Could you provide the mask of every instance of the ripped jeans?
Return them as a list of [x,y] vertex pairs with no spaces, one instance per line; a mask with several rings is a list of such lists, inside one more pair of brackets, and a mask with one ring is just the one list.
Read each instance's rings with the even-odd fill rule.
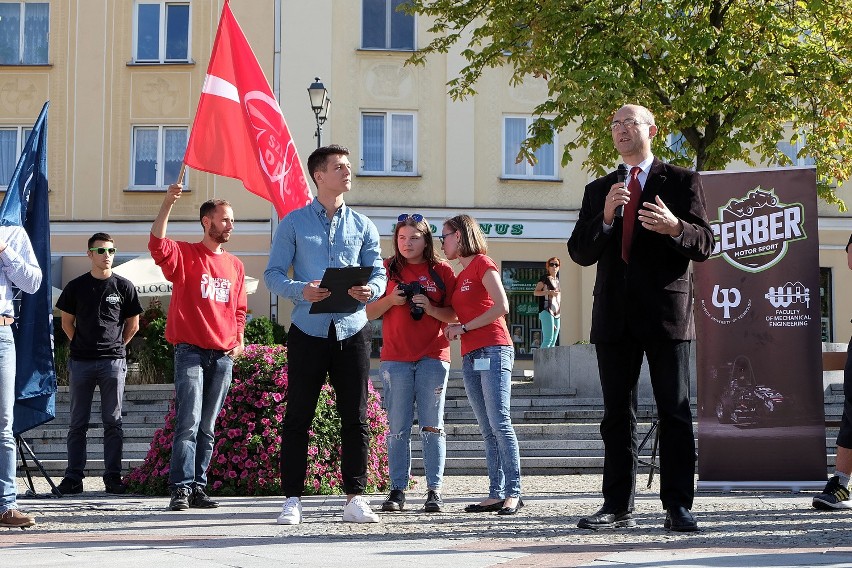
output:
[[383,404],[388,413],[389,431],[387,442],[391,489],[406,490],[409,486],[411,459],[411,430],[413,425],[415,404],[423,449],[424,468],[428,489],[437,490],[441,489],[446,453],[446,440],[443,420],[446,390],[450,363],[432,358],[424,358],[415,362],[382,361],[380,371],[383,387]]

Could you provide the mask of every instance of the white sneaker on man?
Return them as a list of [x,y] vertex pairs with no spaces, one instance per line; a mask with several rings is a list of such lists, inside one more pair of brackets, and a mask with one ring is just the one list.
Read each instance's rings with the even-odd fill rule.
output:
[[285,500],[282,511],[276,520],[277,524],[288,525],[297,525],[301,523],[302,519],[302,505],[299,497],[290,497]]
[[380,522],[378,515],[372,511],[368,502],[365,498],[360,495],[355,495],[345,506],[343,510],[343,522],[366,523],[376,523]]

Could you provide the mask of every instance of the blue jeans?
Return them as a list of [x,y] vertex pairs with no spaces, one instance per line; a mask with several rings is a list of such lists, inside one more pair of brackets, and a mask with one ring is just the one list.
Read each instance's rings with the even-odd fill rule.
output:
[[[422,443],[425,474],[428,489],[441,490],[446,453],[446,441],[443,420],[446,390],[450,363],[432,358],[424,358],[415,362],[383,361],[379,370],[383,385],[384,404],[387,411],[390,431],[387,440],[389,471],[392,489],[406,490],[409,486],[411,455],[411,433],[416,405]],[[438,431],[425,430],[427,427]]]
[[463,356],[463,378],[468,399],[474,411],[484,441],[489,480],[489,499],[504,499],[521,495],[519,447],[510,414],[511,376],[514,359],[513,347],[509,346],[489,346],[477,349]]
[[172,490],[178,488],[205,487],[207,483],[207,471],[212,455],[214,444],[214,426],[231,383],[233,360],[224,351],[203,349],[193,345],[183,343],[175,346],[175,428],[168,487]]
[[542,336],[541,348],[545,348],[554,347],[558,338],[560,329],[560,316],[554,316],[549,310],[544,310],[538,313],[541,324]]
[[16,498],[17,493],[16,480],[16,443],[12,431],[15,396],[16,364],[16,354],[13,334],[10,326],[1,326],[0,331],[0,515],[11,509],[17,509]]
[[122,468],[123,441],[122,406],[127,369],[126,359],[120,359],[68,360],[70,394],[70,419],[67,440],[67,465],[64,476],[75,481],[82,481],[87,460],[87,433],[91,416],[91,408],[95,388],[99,387],[101,398],[101,417],[104,429],[103,439],[104,455],[104,478],[120,477]]

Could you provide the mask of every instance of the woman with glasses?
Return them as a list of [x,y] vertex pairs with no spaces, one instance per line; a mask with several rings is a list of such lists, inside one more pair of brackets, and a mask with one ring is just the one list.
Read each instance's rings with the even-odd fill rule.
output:
[[371,320],[383,317],[383,338],[380,373],[390,430],[387,440],[391,492],[381,507],[383,511],[402,511],[405,505],[405,491],[410,483],[411,437],[415,404],[422,443],[427,492],[424,508],[426,512],[440,512],[443,507],[441,490],[446,451],[446,444],[443,420],[446,388],[450,363],[450,347],[443,331],[447,322],[456,321],[455,314],[448,301],[448,295],[454,289],[456,280],[452,267],[437,257],[429,224],[420,214],[402,214],[398,219],[393,236],[394,255],[384,261],[388,277],[388,285],[384,295],[376,301],[367,305],[367,315]]
[[559,270],[561,262],[558,257],[551,257],[546,263],[546,272],[539,281],[533,293],[539,298],[539,318],[541,322],[542,338],[540,348],[546,348],[555,346],[560,330],[560,300],[561,296],[559,284]]
[[515,515],[523,505],[521,498],[520,459],[517,439],[510,417],[511,378],[514,359],[512,342],[504,317],[509,311],[508,300],[495,263],[487,254],[486,242],[477,222],[468,215],[460,215],[445,221],[441,237],[443,250],[448,260],[458,260],[462,268],[456,278],[456,287],[450,300],[460,323],[449,324],[444,332],[449,340],[461,339],[464,384],[468,399],[473,409],[484,440],[489,479],[489,494],[485,500],[465,507],[466,512],[496,512],[501,515]]

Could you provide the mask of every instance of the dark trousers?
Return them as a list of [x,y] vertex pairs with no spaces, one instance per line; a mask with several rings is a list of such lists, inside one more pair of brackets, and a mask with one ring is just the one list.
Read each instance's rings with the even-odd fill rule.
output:
[[103,437],[104,455],[104,477],[121,476],[123,447],[122,405],[127,368],[125,359],[109,359],[81,360],[69,359],[68,364],[69,373],[70,409],[69,429],[67,439],[67,467],[64,476],[79,482],[85,477],[84,472],[87,460],[87,434],[91,413],[91,409],[95,387],[99,388],[101,397],[101,415],[104,431]]
[[694,495],[695,446],[689,397],[689,363],[690,341],[679,341],[628,338],[617,342],[596,343],[596,349],[605,409],[600,429],[605,448],[603,491],[605,504],[620,510],[633,511],[638,448],[636,411],[637,399],[637,384],[644,352],[648,360],[652,386],[657,406],[658,415],[660,467],[660,497],[664,508],[683,506],[691,509]]
[[369,452],[369,430],[366,414],[370,359],[370,345],[371,333],[368,325],[351,337],[337,341],[333,324],[326,339],[307,335],[294,325],[290,327],[288,338],[288,384],[287,407],[282,429],[281,464],[282,490],[286,497],[301,496],[305,482],[307,465],[308,431],[314,417],[319,395],[327,376],[336,396],[336,406],[341,419],[342,462],[341,469],[343,488],[346,494],[362,494],[366,487]]

